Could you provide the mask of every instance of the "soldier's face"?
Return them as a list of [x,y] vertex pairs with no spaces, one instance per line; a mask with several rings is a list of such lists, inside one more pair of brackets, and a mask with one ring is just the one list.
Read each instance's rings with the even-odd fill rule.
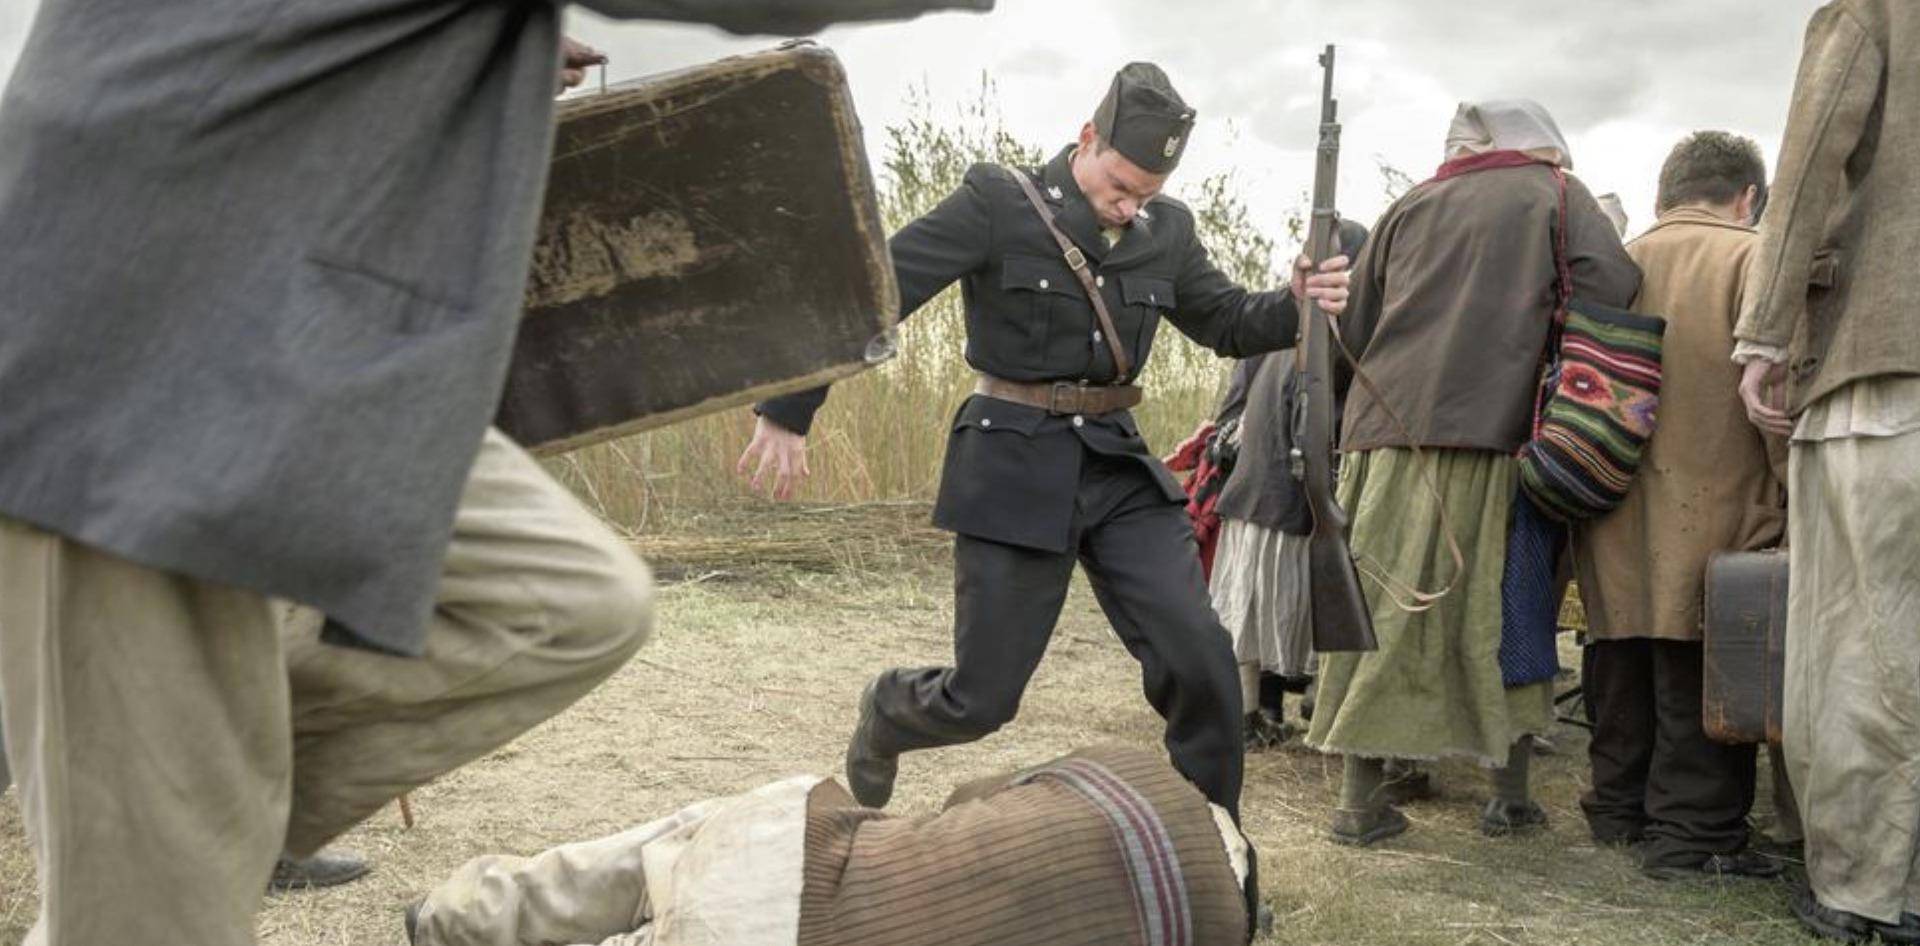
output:
[[1102,143],[1090,123],[1083,128],[1080,149],[1072,164],[1076,182],[1103,227],[1123,227],[1129,224],[1143,206],[1161,191],[1169,176],[1149,172],[1130,161],[1117,150]]

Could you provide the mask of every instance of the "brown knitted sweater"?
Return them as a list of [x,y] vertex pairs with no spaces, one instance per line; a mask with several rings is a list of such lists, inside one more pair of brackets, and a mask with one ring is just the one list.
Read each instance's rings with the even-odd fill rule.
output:
[[810,798],[798,946],[1231,946],[1245,942],[1244,900],[1207,803],[1159,754],[1126,747],[1096,747],[1014,776],[975,783],[956,792],[940,815],[898,820],[859,806],[836,783],[823,783]]

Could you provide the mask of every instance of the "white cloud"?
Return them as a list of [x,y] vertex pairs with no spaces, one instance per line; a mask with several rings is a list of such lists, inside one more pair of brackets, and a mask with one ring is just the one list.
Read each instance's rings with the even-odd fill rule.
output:
[[[886,125],[903,119],[908,88],[924,85],[941,115],[977,95],[983,72],[996,78],[1010,131],[1048,146],[1067,141],[1090,114],[1116,68],[1133,59],[1152,59],[1165,67],[1202,119],[1176,185],[1222,170],[1235,170],[1259,218],[1278,222],[1308,187],[1317,116],[1317,50],[1328,41],[1342,46],[1338,87],[1345,128],[1342,195],[1347,215],[1370,221],[1385,205],[1374,163],[1376,156],[1421,178],[1433,169],[1454,104],[1461,99],[1527,96],[1551,109],[1572,141],[1580,174],[1597,191],[1620,191],[1637,228],[1650,222],[1656,171],[1669,146],[1689,130],[1713,126],[1749,134],[1776,153],[1805,22],[1819,0],[1608,0],[1480,0],[1471,4],[1417,0],[1195,0],[1003,0],[991,15],[942,14],[908,23],[835,28],[819,37],[845,60],[876,160]],[[569,14],[572,31],[614,54],[610,77],[617,80],[767,47],[773,40],[734,38],[705,28],[607,21],[578,11]],[[0,1],[0,74],[11,70],[36,0]]]

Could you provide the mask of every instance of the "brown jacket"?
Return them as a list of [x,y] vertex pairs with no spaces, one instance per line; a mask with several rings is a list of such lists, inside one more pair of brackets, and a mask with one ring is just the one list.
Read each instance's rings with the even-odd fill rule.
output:
[[1715,550],[1763,548],[1779,542],[1784,526],[1784,491],[1771,465],[1770,446],[1783,458],[1784,444],[1769,444],[1747,420],[1738,393],[1740,369],[1731,362],[1733,325],[1741,309],[1747,266],[1760,241],[1754,231],[1699,210],[1681,209],[1663,214],[1656,225],[1626,248],[1645,276],[1633,310],[1667,318],[1658,424],[1624,503],[1613,512],[1575,531],[1575,566],[1592,636],[1598,639],[1649,638],[1699,641],[1705,564]]
[[[1386,210],[1360,257],[1341,334],[1363,370],[1407,429],[1405,434],[1362,384],[1347,391],[1342,449],[1351,452],[1411,445],[1514,452],[1529,436],[1540,365],[1555,304],[1554,230],[1560,215],[1560,193],[1553,174],[1544,165],[1481,171],[1416,187]],[[1632,299],[1641,279],[1612,225],[1584,184],[1568,177],[1567,240],[1575,297],[1623,308]]]
[[1741,339],[1789,349],[1791,410],[1796,413],[1824,395],[1852,381],[1876,376],[1920,374],[1920,283],[1913,271],[1920,254],[1920,71],[1920,6],[1906,0],[1837,0],[1817,11],[1810,24],[1787,125],[1773,197],[1762,223],[1762,247],[1752,264],[1748,305],[1735,333]]

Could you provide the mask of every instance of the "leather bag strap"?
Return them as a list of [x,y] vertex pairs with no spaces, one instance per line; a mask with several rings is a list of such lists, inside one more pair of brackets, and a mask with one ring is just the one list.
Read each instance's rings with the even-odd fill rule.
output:
[[1114,384],[1125,384],[1132,375],[1132,362],[1122,343],[1100,289],[1089,270],[1086,255],[1056,224],[1054,215],[1044,201],[1030,177],[1024,171],[1009,168],[1009,173],[1018,183],[1043,223],[1060,247],[1064,259],[1087,293],[1102,329],[1114,361],[1117,374]]

